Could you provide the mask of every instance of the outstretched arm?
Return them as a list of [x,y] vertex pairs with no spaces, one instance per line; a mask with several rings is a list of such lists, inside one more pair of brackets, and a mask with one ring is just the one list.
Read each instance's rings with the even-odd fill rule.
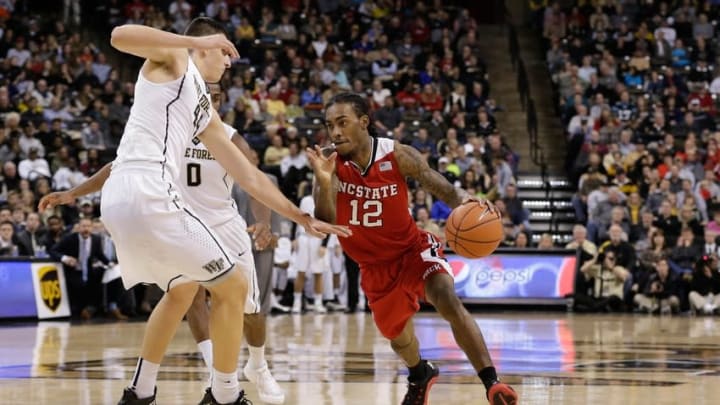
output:
[[108,163],[92,176],[84,182],[70,190],[58,192],[54,192],[42,197],[38,205],[38,210],[41,212],[47,209],[50,209],[58,205],[65,205],[74,202],[77,198],[100,191],[110,174],[112,163]]
[[451,208],[455,208],[472,197],[464,190],[459,188],[455,188],[449,181],[438,172],[430,168],[425,159],[415,148],[395,142],[394,154],[399,166],[400,171],[404,176],[414,178],[419,182],[423,189],[447,203]]
[[155,63],[171,66],[182,56],[187,57],[187,50],[194,47],[193,40],[194,38],[160,30],[148,26],[129,24],[116,27],[112,30],[110,42],[112,46],[120,51],[146,59]]
[[314,236],[321,237],[326,233],[336,233],[343,236],[351,235],[346,227],[332,226],[316,220],[303,212],[283,195],[277,187],[239,151],[237,147],[233,146],[225,134],[223,124],[216,112],[212,109],[212,117],[209,125],[199,136],[203,143],[222,166],[226,168],[240,186],[252,196],[281,215],[305,227],[306,231]]
[[111,45],[120,51],[146,59],[156,64],[164,66],[175,74],[179,73],[184,70],[188,49],[221,49],[232,58],[238,58],[239,54],[233,44],[223,34],[218,34],[200,37],[180,35],[141,25],[127,24],[113,28],[111,35]]

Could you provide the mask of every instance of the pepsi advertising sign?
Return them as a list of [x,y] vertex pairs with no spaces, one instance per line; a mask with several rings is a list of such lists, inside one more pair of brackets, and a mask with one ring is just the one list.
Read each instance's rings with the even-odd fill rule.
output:
[[576,252],[568,250],[547,251],[529,250],[500,250],[491,256],[477,259],[470,259],[451,253],[445,255],[452,269],[457,295],[465,301],[479,300],[516,300],[520,303],[523,299],[562,300],[573,293],[577,263]]

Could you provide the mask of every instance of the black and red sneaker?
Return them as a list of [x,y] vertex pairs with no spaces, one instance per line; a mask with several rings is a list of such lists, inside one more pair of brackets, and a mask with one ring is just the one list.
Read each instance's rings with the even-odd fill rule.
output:
[[425,360],[420,360],[425,363],[426,371],[424,380],[414,381],[408,378],[408,390],[401,404],[402,405],[427,405],[428,403],[429,393],[432,386],[437,380],[439,376],[439,369],[430,362]]

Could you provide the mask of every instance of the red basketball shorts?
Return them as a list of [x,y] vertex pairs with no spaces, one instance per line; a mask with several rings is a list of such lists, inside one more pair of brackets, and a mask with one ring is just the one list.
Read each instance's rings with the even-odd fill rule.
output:
[[419,299],[425,299],[425,282],[433,275],[438,272],[446,272],[452,276],[450,267],[443,255],[441,248],[441,244],[435,236],[427,233],[427,242],[423,242],[400,257],[397,261],[379,264],[361,265],[361,284],[364,292],[367,296],[370,308],[379,331],[388,339],[393,339],[401,333],[407,322],[419,309]]

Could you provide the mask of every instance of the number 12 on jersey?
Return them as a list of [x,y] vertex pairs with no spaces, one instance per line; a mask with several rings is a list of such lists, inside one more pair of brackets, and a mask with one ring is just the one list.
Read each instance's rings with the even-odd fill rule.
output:
[[375,200],[365,200],[363,203],[361,209],[359,200],[351,200],[350,203],[352,211],[349,223],[351,225],[369,227],[378,227],[382,226],[382,220],[380,217],[382,213],[382,202]]

